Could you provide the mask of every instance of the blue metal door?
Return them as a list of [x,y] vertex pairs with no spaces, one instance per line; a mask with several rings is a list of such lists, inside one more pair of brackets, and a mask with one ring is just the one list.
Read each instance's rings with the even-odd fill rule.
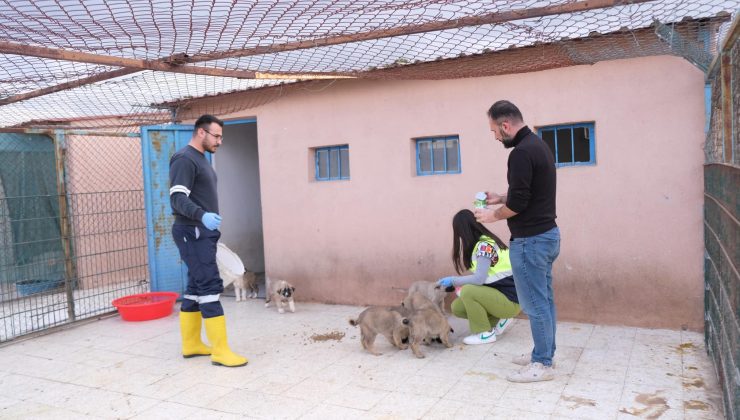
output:
[[[181,260],[176,246],[172,239],[171,228],[174,218],[171,210],[169,196],[169,160],[176,151],[188,144],[194,131],[192,125],[163,125],[142,127],[142,154],[147,225],[148,259],[149,271],[152,291],[171,291],[183,294],[187,283],[187,268]],[[211,154],[206,152],[206,156],[211,162]]]

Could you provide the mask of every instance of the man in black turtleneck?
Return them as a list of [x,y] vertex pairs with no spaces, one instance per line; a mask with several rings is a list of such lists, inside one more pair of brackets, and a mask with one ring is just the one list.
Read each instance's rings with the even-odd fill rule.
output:
[[556,315],[552,284],[552,265],[560,251],[560,232],[555,222],[556,214],[556,169],[553,155],[548,146],[524,124],[521,112],[513,103],[504,100],[495,102],[488,112],[489,125],[496,139],[507,148],[513,148],[509,156],[507,178],[509,186],[506,194],[487,193],[487,203],[491,205],[502,204],[497,208],[476,209],[476,216],[479,222],[488,223],[506,219],[511,232],[510,255],[515,284],[521,307],[529,317],[534,346],[532,353],[515,358],[512,362],[525,366],[520,371],[507,377],[511,382],[534,382],[554,379],[554,372],[552,366],[555,351]]

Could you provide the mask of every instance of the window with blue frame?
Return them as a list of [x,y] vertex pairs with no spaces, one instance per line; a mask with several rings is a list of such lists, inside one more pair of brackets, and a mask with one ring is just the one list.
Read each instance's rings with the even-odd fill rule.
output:
[[350,179],[350,175],[349,152],[348,145],[315,148],[315,179],[319,181],[340,180],[346,180]]
[[416,159],[417,175],[431,175],[442,174],[461,173],[459,138],[458,136],[448,136],[444,137],[428,137],[416,139]]
[[559,125],[540,127],[538,131],[540,136],[545,142],[551,150],[555,156],[556,166],[596,165],[595,154],[594,123],[579,123],[581,124]]

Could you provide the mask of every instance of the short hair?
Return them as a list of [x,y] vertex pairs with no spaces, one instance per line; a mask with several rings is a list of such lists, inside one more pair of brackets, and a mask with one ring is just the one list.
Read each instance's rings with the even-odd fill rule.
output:
[[210,124],[215,123],[222,127],[224,125],[223,121],[219,119],[212,115],[206,114],[199,117],[196,121],[194,125],[194,130],[196,131],[200,128],[208,129],[207,128]]
[[488,111],[488,115],[492,120],[497,121],[501,118],[507,118],[516,122],[523,122],[523,117],[518,107],[509,101],[505,100],[499,100],[490,107]]

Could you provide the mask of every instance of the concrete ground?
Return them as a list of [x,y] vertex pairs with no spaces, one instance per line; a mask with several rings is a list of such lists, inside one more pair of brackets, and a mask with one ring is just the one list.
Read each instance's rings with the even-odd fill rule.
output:
[[504,376],[518,367],[509,362],[514,355],[531,350],[532,343],[527,319],[519,319],[493,344],[466,347],[460,340],[467,332],[466,321],[453,319],[455,345],[448,349],[439,344],[423,348],[426,358],[417,360],[409,350],[397,351],[380,336],[376,343],[383,356],[372,356],[360,348],[359,331],[346,321],[361,312],[361,307],[298,303],[296,313],[278,314],[274,307],[265,309],[262,300],[240,302],[224,297],[231,348],[251,359],[247,367],[231,368],[212,366],[206,357],[182,359],[177,312],[163,319],[135,323],[112,317],[0,347],[0,418],[42,418],[65,419],[103,418],[166,419],[292,418],[311,419],[570,419],[574,418],[603,419],[659,418],[664,419],[722,419],[719,386],[700,333],[606,326],[561,322],[558,329],[557,378],[549,382],[525,384],[508,383]]

